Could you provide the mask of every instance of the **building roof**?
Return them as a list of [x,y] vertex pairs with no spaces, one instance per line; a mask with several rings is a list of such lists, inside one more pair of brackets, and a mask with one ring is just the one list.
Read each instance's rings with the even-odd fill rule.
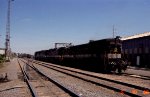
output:
[[121,40],[128,40],[138,38],[148,36],[150,36],[150,32],[145,32],[145,33],[134,35],[126,37],[121,38]]
[[0,48],[0,50],[5,50],[5,48]]

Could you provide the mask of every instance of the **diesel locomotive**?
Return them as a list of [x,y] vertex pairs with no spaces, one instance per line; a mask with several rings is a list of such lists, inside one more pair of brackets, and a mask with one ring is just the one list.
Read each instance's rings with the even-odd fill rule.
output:
[[120,73],[124,70],[126,70],[128,64],[127,63],[124,59],[122,53],[122,41],[121,41],[119,36],[115,37],[117,38],[111,38],[99,40],[94,41],[90,41],[89,43],[78,45],[66,47],[54,48],[52,49],[39,51],[35,52],[35,56],[34,56],[36,60],[44,61],[48,62],[55,63],[62,65],[66,65],[67,66],[80,68],[85,69],[89,69],[91,70],[109,72],[114,71]]

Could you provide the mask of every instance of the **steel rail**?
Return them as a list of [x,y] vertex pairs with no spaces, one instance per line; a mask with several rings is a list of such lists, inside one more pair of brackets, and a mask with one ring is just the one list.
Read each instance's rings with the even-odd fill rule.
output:
[[57,81],[49,77],[43,73],[35,67],[32,65],[32,66],[26,63],[25,61],[21,60],[22,61],[32,68],[37,72],[48,79],[48,80],[56,85],[70,95],[70,96],[75,97],[82,97],[70,89],[66,87],[62,84],[61,84]]
[[[60,70],[58,70],[50,67],[46,65],[38,64],[38,63],[35,64],[41,65],[45,67],[52,69],[53,70],[66,74],[67,75],[86,81],[86,82],[89,82],[93,84],[95,84],[99,86],[101,86],[105,88],[107,88],[116,91],[116,92],[123,92],[125,94],[130,96],[134,96],[134,97],[142,97],[138,95],[126,91],[122,91],[121,89],[116,88],[106,85],[71,74],[70,74]],[[122,82],[114,81],[114,80],[106,79],[106,78],[101,78],[101,77],[95,76],[96,77],[100,79],[111,82],[111,81],[115,83],[120,84]],[[90,75],[90,74],[85,74],[85,75]],[[76,71],[73,71],[77,73]],[[121,85],[124,85],[124,84],[121,84]],[[134,88],[134,87],[131,87],[131,88]],[[134,86],[133,84],[132,86]],[[81,72],[78,72],[81,73]],[[94,76],[94,75],[91,75]],[[131,85],[131,84],[128,84]],[[84,74],[84,73],[83,73]],[[117,82],[118,82],[118,83]],[[127,84],[127,83],[126,83]],[[127,86],[127,85],[126,85]]]
[[[22,68],[20,63],[18,59],[17,58],[18,63],[24,77],[24,80],[27,84],[32,95],[32,97],[38,97],[36,92],[35,91],[33,87],[29,81],[27,74],[24,68]],[[24,64],[24,66],[25,66],[25,65]]]
[[[60,69],[63,69],[71,72],[78,73],[78,74],[86,75],[86,76],[90,76],[90,77],[98,78],[99,79],[107,81],[114,82],[114,83],[121,84],[121,85],[125,85],[133,88],[135,88],[140,90],[147,90],[150,91],[150,89],[149,88],[145,88],[145,87],[137,86],[137,85],[129,84],[130,83],[120,82],[120,81],[115,81],[116,80],[108,79],[108,78],[103,78],[103,77],[96,76],[91,74],[83,73],[83,72],[79,72],[74,70],[67,69],[62,67],[59,67],[59,66],[54,66],[55,65],[47,64],[47,63],[46,64],[45,63],[43,63],[41,65],[47,66],[47,65],[53,66],[53,67],[60,68]],[[38,64],[38,63],[37,63]],[[39,64],[40,64],[40,63]],[[45,64],[45,65],[44,64]]]

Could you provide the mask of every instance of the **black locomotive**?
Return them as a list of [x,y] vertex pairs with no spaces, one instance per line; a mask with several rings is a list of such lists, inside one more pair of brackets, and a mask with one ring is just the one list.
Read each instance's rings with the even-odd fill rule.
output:
[[46,50],[39,51],[35,52],[35,59],[38,60],[45,61],[53,63],[55,63],[72,67],[74,67],[91,70],[98,71],[110,72],[111,71],[117,71],[121,74],[122,70],[126,70],[127,66],[127,62],[126,62],[123,60],[121,52],[122,52],[122,43],[119,36],[115,38],[112,38],[99,40],[95,41],[91,41],[88,43],[80,45],[73,46],[67,47],[63,47]]

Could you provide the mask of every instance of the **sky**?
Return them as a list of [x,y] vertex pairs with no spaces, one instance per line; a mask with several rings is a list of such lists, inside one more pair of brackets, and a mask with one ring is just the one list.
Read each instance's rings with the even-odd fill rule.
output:
[[[115,36],[119,36],[124,37],[142,33],[150,31],[150,0],[14,0],[11,4],[11,18],[10,37],[11,35],[10,43],[12,51],[18,53],[25,53],[34,54],[35,51],[44,50],[54,48],[54,43],[59,42],[65,42],[74,44],[74,45],[87,43],[91,40],[98,40],[106,38],[110,38],[113,37],[113,24],[115,28]],[[8,0],[0,0],[0,48],[4,48],[6,32],[7,6]]]

